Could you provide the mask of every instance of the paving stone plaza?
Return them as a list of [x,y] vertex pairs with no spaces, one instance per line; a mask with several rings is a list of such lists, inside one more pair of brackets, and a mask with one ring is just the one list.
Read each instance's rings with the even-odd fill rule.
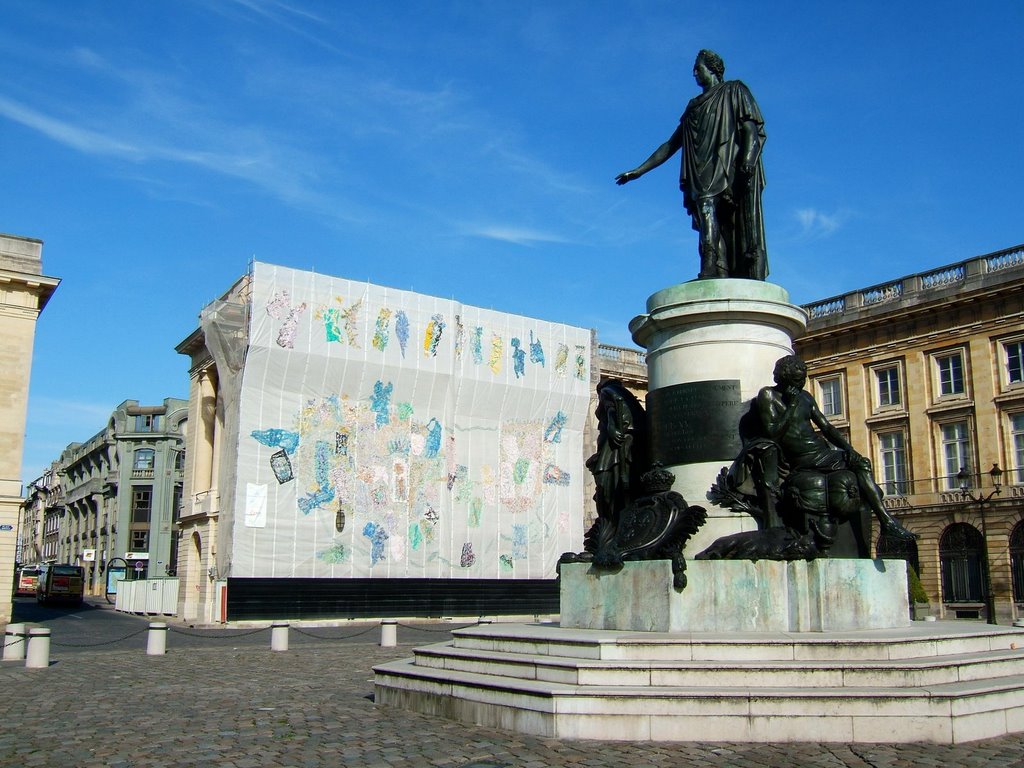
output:
[[[377,633],[370,632],[346,641],[293,643],[290,651],[274,653],[267,644],[243,646],[224,637],[215,647],[175,648],[176,634],[171,634],[166,655],[148,657],[141,646],[128,650],[93,649],[69,653],[55,646],[48,669],[31,670],[16,662],[4,662],[0,670],[0,765],[25,767],[166,768],[198,766],[224,768],[312,768],[332,766],[391,768],[471,768],[572,766],[650,768],[665,766],[838,766],[881,768],[892,766],[1024,766],[1024,735],[958,745],[868,745],[691,743],[687,744],[568,741],[530,737],[488,728],[472,727],[373,704],[373,665],[411,655],[413,644],[401,642],[394,648],[379,648]],[[444,640],[447,634],[436,633],[415,645]]]

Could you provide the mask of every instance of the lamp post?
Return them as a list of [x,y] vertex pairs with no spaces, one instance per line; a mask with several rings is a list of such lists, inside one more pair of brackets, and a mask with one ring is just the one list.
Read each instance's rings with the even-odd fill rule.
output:
[[975,497],[970,491],[970,479],[966,469],[962,465],[956,476],[963,501],[977,502],[980,515],[983,539],[982,563],[983,571],[983,598],[985,603],[988,623],[993,625],[998,624],[995,613],[995,601],[992,589],[991,574],[988,552],[988,542],[985,507],[993,497],[1001,493],[1001,479],[1003,472],[995,462],[988,474],[995,489],[987,495],[980,493]]

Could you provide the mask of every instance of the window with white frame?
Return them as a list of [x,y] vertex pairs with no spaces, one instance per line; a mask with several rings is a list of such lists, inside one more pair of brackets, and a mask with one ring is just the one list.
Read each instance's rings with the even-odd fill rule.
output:
[[946,490],[956,490],[959,486],[958,474],[962,468],[970,475],[971,471],[970,458],[970,443],[969,426],[967,421],[958,421],[940,424],[940,433],[943,464],[945,472],[944,482]]
[[903,430],[898,430],[889,432],[880,433],[878,437],[882,487],[887,495],[896,496],[906,495],[909,491],[905,437]]
[[900,406],[902,402],[900,370],[898,365],[893,364],[874,369],[877,387],[876,400],[878,408],[886,408]]
[[845,414],[842,380],[840,376],[834,376],[817,380],[818,400],[822,413],[828,418],[841,417]]
[[1010,415],[1010,430],[1014,460],[1014,469],[1013,482],[1020,483],[1024,483],[1024,413],[1016,413]]
[[940,397],[960,395],[965,394],[964,365],[964,359],[961,351],[937,354],[934,358],[936,370],[937,382],[936,391]]
[[150,470],[154,469],[155,461],[155,449],[137,449],[134,453],[134,459],[133,468],[137,470]]
[[1024,383],[1024,341],[1016,340],[1018,341],[1006,342],[1003,345],[1006,362],[1006,379],[1008,384]]

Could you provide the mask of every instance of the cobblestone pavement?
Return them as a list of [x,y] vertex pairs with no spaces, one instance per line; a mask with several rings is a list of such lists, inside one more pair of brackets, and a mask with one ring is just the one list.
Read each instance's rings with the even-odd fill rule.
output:
[[372,665],[411,654],[411,645],[388,648],[350,641],[307,644],[274,654],[268,647],[170,648],[165,656],[148,657],[141,649],[59,655],[56,648],[49,669],[31,670],[15,662],[3,662],[0,674],[0,765],[24,768],[141,768],[201,766],[223,768],[311,768],[323,767],[425,768],[546,768],[550,766],[656,768],[671,766],[727,766],[739,768],[773,766],[884,768],[899,766],[1024,766],[1024,735],[955,746],[782,744],[772,745],[577,742],[533,737],[487,728],[470,726],[373,705]]

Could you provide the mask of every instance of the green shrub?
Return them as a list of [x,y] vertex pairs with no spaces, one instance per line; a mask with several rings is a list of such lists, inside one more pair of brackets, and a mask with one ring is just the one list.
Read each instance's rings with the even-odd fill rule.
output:
[[907,569],[908,587],[909,598],[912,603],[926,603],[930,602],[929,598],[923,586],[915,569],[908,563]]

